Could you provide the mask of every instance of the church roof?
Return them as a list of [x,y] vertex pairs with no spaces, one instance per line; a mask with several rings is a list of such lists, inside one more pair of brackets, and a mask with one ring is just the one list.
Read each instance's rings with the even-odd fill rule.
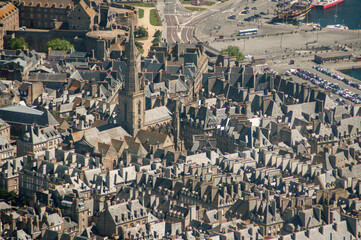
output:
[[154,124],[168,120],[171,120],[172,118],[172,114],[166,106],[162,106],[160,107],[159,107],[148,110],[145,111],[145,123],[146,127],[148,125]]

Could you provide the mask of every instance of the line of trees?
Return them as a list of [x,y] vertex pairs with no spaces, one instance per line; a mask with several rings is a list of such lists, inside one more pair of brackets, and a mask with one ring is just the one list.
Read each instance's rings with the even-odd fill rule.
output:
[[[46,51],[50,48],[54,50],[60,50],[69,51],[73,46],[69,41],[62,39],[57,39],[59,38],[55,39],[54,39],[47,42],[46,47]],[[22,49],[26,49],[28,48],[28,44],[23,37],[18,37],[20,38],[14,38],[10,39],[7,43],[7,49],[14,50]]]

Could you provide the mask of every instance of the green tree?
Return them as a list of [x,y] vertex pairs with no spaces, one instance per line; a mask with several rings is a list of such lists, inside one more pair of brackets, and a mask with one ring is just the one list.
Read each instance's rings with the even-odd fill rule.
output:
[[157,30],[154,35],[155,38],[161,37],[162,36],[162,32],[159,30]]
[[137,28],[134,32],[135,36],[138,38],[147,38],[148,36],[148,32],[145,28],[140,26],[140,27]]
[[19,197],[14,191],[8,192],[4,189],[0,189],[0,199],[3,199],[8,203],[15,206],[23,206],[27,204],[28,204],[28,199],[27,199],[23,197]]
[[140,42],[136,41],[135,40],[135,44],[139,52],[142,54],[144,53],[144,49],[142,44]]
[[68,51],[73,47],[70,43],[69,41],[61,39],[54,39],[48,42],[47,43],[47,49],[52,48],[50,49],[57,50],[61,50]]
[[229,56],[235,56],[238,62],[239,61],[244,60],[244,55],[240,50],[238,47],[234,46],[228,46],[227,48],[222,50],[222,52],[227,52]]
[[153,44],[157,44],[160,43],[160,39],[158,38],[154,38],[152,41]]
[[156,44],[161,42],[162,36],[162,32],[159,30],[157,30],[154,35],[154,39],[152,41],[153,44]]
[[23,49],[28,47],[28,45],[23,37],[19,37],[21,38],[13,38],[9,40],[7,44],[8,44],[8,49],[14,50],[19,49]]

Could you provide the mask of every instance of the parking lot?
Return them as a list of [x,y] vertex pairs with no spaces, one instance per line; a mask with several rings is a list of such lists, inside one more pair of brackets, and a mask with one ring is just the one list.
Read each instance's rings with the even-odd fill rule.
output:
[[[228,9],[197,25],[195,35],[199,41],[206,42],[212,47],[220,50],[225,48],[230,45],[239,47],[241,51],[247,54],[271,56],[273,52],[286,51],[295,53],[295,50],[304,50],[318,48],[332,48],[339,43],[349,43],[359,41],[360,36],[358,30],[345,30],[323,29],[313,30],[314,24],[305,24],[297,26],[283,23],[271,24],[267,23],[275,16],[274,11],[279,3],[268,0],[257,0],[255,1],[239,0]],[[258,34],[246,36],[238,36],[238,31],[245,29],[258,29]]]
[[292,77],[297,77],[308,82],[318,86],[323,89],[331,91],[333,95],[333,99],[341,103],[350,102],[357,103],[355,104],[361,103],[361,84],[356,82],[350,81],[349,79],[332,72],[320,66],[314,65],[311,70],[299,68],[297,69],[291,69],[285,73],[288,75],[292,75]]

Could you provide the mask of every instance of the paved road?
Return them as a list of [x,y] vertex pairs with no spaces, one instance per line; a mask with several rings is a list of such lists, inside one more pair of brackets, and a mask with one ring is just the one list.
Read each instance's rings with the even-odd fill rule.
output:
[[178,26],[179,24],[176,15],[172,14],[165,14],[164,17],[166,24],[166,29],[167,27],[166,34],[166,38],[168,42],[173,43],[174,43],[181,40],[180,39],[178,35]]
[[196,25],[208,19],[211,19],[213,15],[220,14],[231,9],[235,9],[235,8],[240,0],[231,0],[224,4],[220,4],[213,8],[204,12],[190,13],[181,12],[177,12],[177,14],[181,16],[182,20],[181,25],[176,13],[176,7],[179,8],[179,2],[174,2],[167,0],[164,3],[164,9],[163,14],[166,24],[166,38],[168,42],[173,43],[177,41],[186,43],[193,41],[193,36]]

